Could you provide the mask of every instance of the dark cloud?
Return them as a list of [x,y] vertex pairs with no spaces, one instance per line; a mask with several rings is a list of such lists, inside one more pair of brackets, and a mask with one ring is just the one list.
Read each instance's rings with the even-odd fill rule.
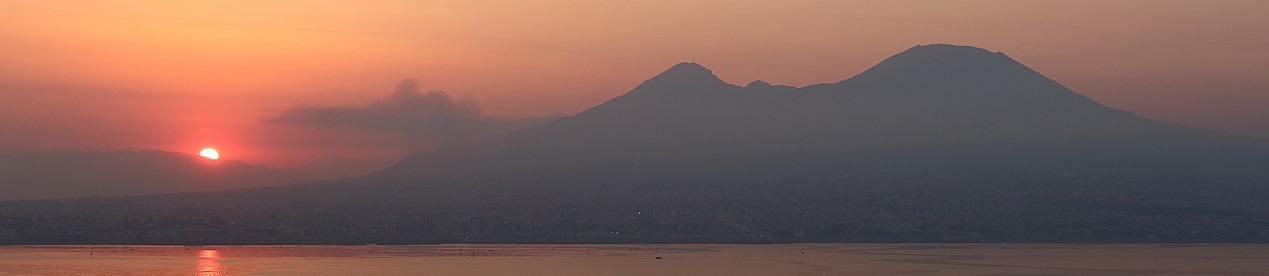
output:
[[387,97],[361,106],[342,106],[296,107],[263,119],[269,123],[336,130],[367,131],[403,136],[412,150],[424,150],[444,146],[464,143],[540,124],[555,118],[497,118],[484,116],[479,108],[472,101],[456,100],[444,91],[419,92],[417,81],[408,79],[399,83],[393,93]]

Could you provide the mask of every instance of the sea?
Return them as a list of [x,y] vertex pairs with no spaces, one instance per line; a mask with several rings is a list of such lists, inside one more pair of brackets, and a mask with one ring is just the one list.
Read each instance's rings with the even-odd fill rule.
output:
[[0,275],[197,275],[210,276],[233,275],[1269,275],[1269,245],[1257,244],[768,244],[764,245],[676,244],[555,245],[549,244],[444,244],[440,245],[373,245],[339,246],[294,245],[238,246],[0,246]]

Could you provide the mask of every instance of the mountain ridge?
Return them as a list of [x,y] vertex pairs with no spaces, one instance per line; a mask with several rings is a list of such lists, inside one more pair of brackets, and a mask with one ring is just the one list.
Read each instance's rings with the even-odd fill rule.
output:
[[[622,95],[572,116],[491,140],[475,156],[458,153],[462,148],[416,155],[393,167],[410,172],[446,160],[499,159],[498,155],[517,156],[516,162],[498,162],[522,179],[530,179],[544,171],[558,171],[609,164],[680,174],[689,173],[669,167],[698,168],[715,161],[708,156],[727,156],[723,162],[749,166],[795,160],[826,152],[837,154],[933,147],[996,148],[1024,149],[1038,155],[1077,151],[1084,155],[1097,155],[1095,148],[1138,151],[1161,150],[1208,138],[1142,143],[1154,136],[1179,132],[1204,132],[1142,118],[1098,104],[1000,53],[967,46],[935,45],[915,47],[901,52],[858,75],[836,83],[809,86],[776,93],[746,93],[747,88],[723,82],[709,69],[697,63],[685,62],[673,66]],[[922,79],[937,84],[912,86],[886,73],[911,71],[902,68],[930,68],[936,73],[956,72],[967,59],[971,65],[990,67],[982,72],[963,73],[968,77]],[[942,97],[954,93],[1004,95],[1005,100],[964,97]],[[952,60],[952,66],[924,66],[929,59],[937,63]],[[993,76],[1012,77],[1002,81]],[[394,173],[403,177],[416,174]],[[987,92],[977,90],[1004,88]]]

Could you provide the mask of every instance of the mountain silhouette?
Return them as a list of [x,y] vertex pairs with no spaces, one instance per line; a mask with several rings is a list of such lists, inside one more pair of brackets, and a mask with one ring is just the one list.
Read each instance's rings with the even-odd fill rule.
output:
[[[367,183],[395,183],[404,187],[544,193],[572,191],[613,192],[647,188],[674,194],[676,188],[691,187],[722,191],[740,187],[773,189],[834,184],[853,175],[894,174],[926,166],[951,173],[963,170],[978,172],[975,177],[1020,174],[1023,170],[1056,170],[1044,174],[1098,171],[1139,172],[1229,171],[1239,175],[1264,176],[1269,165],[1263,141],[1151,120],[1106,107],[1055,82],[1002,54],[967,46],[929,45],[911,48],[848,80],[798,88],[760,83],[741,87],[723,82],[707,68],[695,63],[679,63],[621,96],[570,117],[470,146],[450,148],[414,156],[383,172],[368,177]],[[802,179],[773,184],[752,179]]]
[[[297,216],[313,227],[365,224],[399,224],[426,234],[398,236],[397,242],[441,241],[561,242],[920,241],[1269,241],[1263,228],[1269,217],[1269,142],[1148,119],[1102,105],[1059,84],[1004,54],[973,47],[937,44],[917,46],[886,59],[858,75],[839,82],[793,87],[755,81],[742,87],[724,82],[703,65],[687,62],[675,65],[626,93],[578,114],[476,143],[412,155],[386,169],[360,177],[300,185],[189,195],[174,195],[95,202],[99,207],[133,201],[178,202],[191,209],[233,203],[233,210],[265,210],[269,217]],[[325,228],[312,241],[380,241],[345,237]],[[320,216],[339,217],[323,225]]]

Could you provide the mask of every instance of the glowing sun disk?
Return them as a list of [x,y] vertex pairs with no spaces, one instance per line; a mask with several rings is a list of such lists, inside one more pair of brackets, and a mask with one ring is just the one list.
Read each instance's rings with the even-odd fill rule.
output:
[[212,148],[208,147],[210,148],[206,148],[202,149],[199,153],[199,156],[209,159],[214,160],[220,159],[220,155],[216,149]]

